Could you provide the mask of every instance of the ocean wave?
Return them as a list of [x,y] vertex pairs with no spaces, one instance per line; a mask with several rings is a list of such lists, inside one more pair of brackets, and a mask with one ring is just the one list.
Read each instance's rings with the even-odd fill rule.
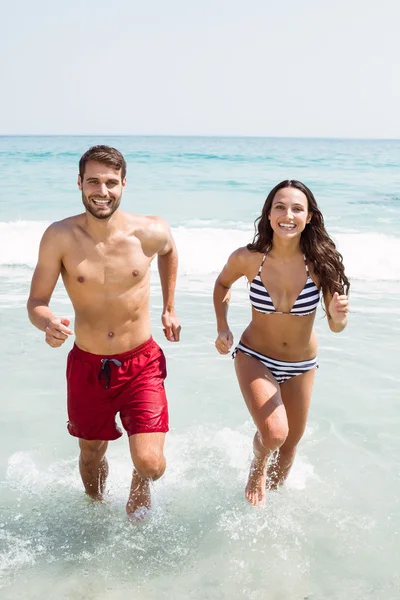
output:
[[[183,226],[172,228],[180,256],[180,275],[204,275],[218,273],[225,263],[230,253],[239,247],[245,245],[252,240],[254,229],[250,223],[246,228],[245,223],[231,223],[229,228],[218,227],[216,223],[207,222],[204,227],[197,221],[191,226]],[[332,236],[344,259],[347,274],[350,278],[367,281],[400,281],[400,264],[398,260],[400,253],[400,238],[379,233],[335,232]],[[37,260],[40,239],[48,223],[40,221],[15,221],[11,222],[0,222],[0,266],[6,268],[23,267],[34,268]]]

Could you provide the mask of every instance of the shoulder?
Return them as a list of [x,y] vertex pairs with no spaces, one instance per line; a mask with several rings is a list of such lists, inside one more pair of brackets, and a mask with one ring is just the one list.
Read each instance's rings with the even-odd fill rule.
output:
[[142,244],[148,247],[150,251],[158,252],[171,243],[172,237],[170,226],[166,220],[160,217],[156,216],[129,215],[128,220],[130,221],[135,234]]
[[231,255],[231,256],[235,257],[235,259],[243,261],[248,261],[253,259],[253,257],[259,255],[257,254],[259,253],[250,251],[246,246],[244,246],[236,249]]
[[246,246],[237,248],[229,257],[228,262],[233,263],[237,265],[242,267],[244,273],[250,270],[251,271],[255,265],[260,263],[262,259],[262,255],[258,252],[250,251]]
[[131,214],[125,213],[125,219],[127,224],[135,230],[138,234],[151,236],[170,232],[170,228],[166,220],[158,216],[150,216]]
[[49,244],[61,244],[66,237],[70,234],[71,228],[68,222],[70,219],[65,219],[63,220],[54,222],[49,225],[44,232],[42,238],[42,243]]
[[59,239],[60,241],[72,235],[75,229],[81,225],[83,215],[78,215],[70,217],[52,223],[47,227],[43,235],[43,238],[52,239]]
[[81,222],[84,215],[76,215],[54,222],[49,225],[45,231],[45,234],[49,236],[64,235],[71,234],[76,227],[81,225]]
[[224,272],[233,276],[245,276],[248,280],[254,270],[257,270],[260,259],[260,253],[251,251],[246,247],[239,247],[231,253],[224,268]]
[[146,226],[150,234],[157,235],[170,235],[170,226],[166,220],[158,216],[147,216],[143,218],[146,220]]
[[136,216],[135,220],[137,232],[144,236],[151,237],[159,237],[168,236],[171,230],[166,220],[161,217],[138,215],[140,216]]

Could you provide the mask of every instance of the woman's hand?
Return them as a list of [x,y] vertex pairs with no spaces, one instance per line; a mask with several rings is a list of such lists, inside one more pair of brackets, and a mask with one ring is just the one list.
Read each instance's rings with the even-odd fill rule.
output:
[[340,332],[344,329],[347,323],[348,303],[348,299],[347,295],[339,295],[338,292],[335,292],[328,306],[329,324],[332,331]]
[[338,292],[335,292],[329,305],[328,309],[330,316],[334,323],[338,323],[342,322],[344,317],[346,317],[348,310],[348,297],[345,295],[339,295]]
[[219,333],[215,343],[216,348],[219,353],[224,355],[228,354],[233,344],[233,336],[232,332],[228,329],[227,329],[220,332]]

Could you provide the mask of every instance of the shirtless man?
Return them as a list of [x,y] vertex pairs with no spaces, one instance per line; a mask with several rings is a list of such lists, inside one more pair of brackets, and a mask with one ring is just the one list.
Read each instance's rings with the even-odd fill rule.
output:
[[89,149],[80,159],[78,182],[86,212],[54,223],[46,230],[41,241],[38,261],[32,280],[27,308],[31,322],[44,333],[46,343],[53,348],[60,347],[72,333],[69,319],[55,316],[49,308],[50,300],[60,273],[75,311],[75,342],[67,360],[68,432],[79,439],[80,452],[79,469],[86,492],[94,500],[102,500],[108,471],[105,454],[109,441],[119,438],[123,434],[114,421],[118,411],[129,438],[130,451],[134,467],[129,498],[126,507],[129,516],[140,518],[151,508],[150,483],[162,476],[166,467],[163,451],[165,435],[168,430],[168,409],[164,386],[166,374],[165,358],[161,349],[152,338],[149,309],[150,283],[150,264],[157,254],[163,298],[162,322],[166,339],[171,342],[179,342],[180,326],[174,311],[174,296],[178,263],[176,248],[168,224],[160,218],[129,214],[121,211],[119,207],[126,180],[126,163],[120,152],[107,146],[96,146]]

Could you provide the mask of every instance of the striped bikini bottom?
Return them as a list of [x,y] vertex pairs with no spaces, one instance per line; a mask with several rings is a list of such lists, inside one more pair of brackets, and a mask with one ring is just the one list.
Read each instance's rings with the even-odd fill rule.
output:
[[274,359],[253,350],[245,345],[241,342],[239,342],[232,354],[232,358],[234,358],[239,350],[245,354],[253,357],[257,359],[268,368],[279,384],[284,382],[292,377],[305,373],[314,368],[318,368],[318,361],[316,357],[305,361],[291,362]]

